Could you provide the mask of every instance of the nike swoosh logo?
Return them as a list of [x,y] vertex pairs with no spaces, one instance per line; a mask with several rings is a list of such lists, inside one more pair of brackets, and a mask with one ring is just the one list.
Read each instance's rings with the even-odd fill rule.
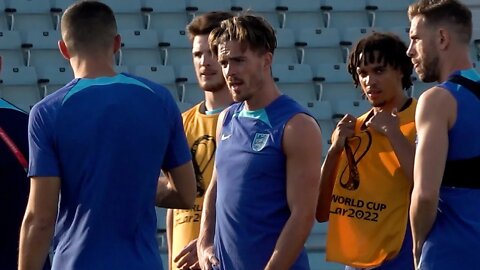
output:
[[222,133],[221,139],[222,141],[227,139],[231,137],[232,134],[227,135],[223,134]]

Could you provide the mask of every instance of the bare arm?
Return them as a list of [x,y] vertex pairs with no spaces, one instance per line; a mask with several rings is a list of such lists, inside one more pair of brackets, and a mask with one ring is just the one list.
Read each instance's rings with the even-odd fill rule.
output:
[[287,200],[291,213],[278,239],[273,253],[265,269],[271,270],[290,269],[293,264],[299,255],[310,232],[315,218],[315,212],[319,185],[322,150],[322,139],[320,130],[314,119],[304,114],[298,114],[291,119],[286,125],[283,138],[283,150],[286,156],[287,186]]
[[413,167],[415,152],[415,145],[408,140],[403,134],[400,129],[400,123],[395,109],[393,112],[381,111],[375,110],[375,115],[366,123],[368,127],[374,128],[374,129],[383,134],[388,138],[390,142],[401,167],[405,175],[411,181],[413,181]]
[[332,144],[322,165],[321,172],[319,193],[316,212],[316,218],[318,222],[324,222],[328,221],[329,217],[332,193],[333,191],[338,164],[347,137],[353,136],[356,119],[354,116],[346,114],[339,122],[332,135]]
[[58,201],[60,189],[60,178],[56,177],[32,177],[28,202],[20,233],[19,270],[31,270],[42,269],[48,254],[52,239],[57,215]]
[[[206,270],[211,269],[211,264],[218,264],[218,261],[215,256],[213,241],[214,241],[216,214],[217,183],[217,179],[216,166],[214,166],[211,181],[206,191],[205,195],[199,236],[197,240],[197,247],[198,259],[201,269]],[[225,114],[224,110],[219,116],[217,123],[216,136],[218,142],[220,142],[220,133],[221,135]]]
[[436,87],[425,92],[419,100],[416,113],[416,123],[418,140],[417,153],[415,157],[414,174],[414,188],[412,194],[410,213],[410,217],[412,228],[415,262],[417,266],[423,244],[435,221],[437,210],[439,193],[446,161],[448,149],[448,130],[453,123],[456,116],[451,112],[456,112],[456,103],[453,98],[446,90]]
[[188,209],[193,208],[196,194],[196,183],[193,166],[191,160],[189,162],[169,170],[164,170],[165,176],[159,178],[157,187],[156,206],[160,207],[182,209]]

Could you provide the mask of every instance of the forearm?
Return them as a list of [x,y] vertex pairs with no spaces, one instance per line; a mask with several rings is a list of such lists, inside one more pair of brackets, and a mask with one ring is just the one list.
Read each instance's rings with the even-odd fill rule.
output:
[[40,222],[34,221],[31,215],[27,214],[24,220],[21,228],[20,237],[19,262],[19,270],[31,270],[42,269],[48,255],[49,250],[54,231],[54,224],[47,224]]
[[433,226],[437,213],[438,199],[430,199],[422,198],[422,196],[417,194],[414,189],[410,210],[410,219],[412,230],[414,249],[421,250],[424,243],[428,234]]
[[299,213],[297,214],[293,213],[285,225],[278,239],[273,253],[264,270],[281,270],[283,269],[288,270],[295,262],[303,248],[313,226],[314,218],[312,214]]
[[316,214],[316,218],[318,222],[324,222],[328,221],[330,211],[331,199],[335,182],[335,177],[337,172],[338,164],[339,159],[341,154],[341,150],[331,147],[328,152],[324,162],[321,169],[320,184],[319,194],[317,204]]
[[408,140],[399,129],[391,132],[388,136],[396,156],[403,171],[409,180],[413,182],[413,177],[415,150],[415,145]]
[[202,212],[200,233],[197,242],[198,251],[201,252],[205,247],[212,246],[215,232],[216,212],[216,194],[217,190],[216,185],[216,181],[211,183],[206,193]]

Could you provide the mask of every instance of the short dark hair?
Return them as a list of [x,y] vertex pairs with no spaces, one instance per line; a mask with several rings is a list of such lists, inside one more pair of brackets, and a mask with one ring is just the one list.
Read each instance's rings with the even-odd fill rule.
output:
[[430,26],[436,27],[441,23],[446,23],[454,27],[460,41],[466,44],[470,42],[472,35],[472,14],[467,6],[456,0],[419,0],[419,1],[410,5],[408,9],[408,14],[410,21],[414,17],[420,15],[424,17],[426,23]]
[[117,34],[117,27],[115,17],[111,8],[105,4],[97,1],[80,1],[73,4],[67,8],[62,17],[61,26],[62,39],[66,43],[68,50],[74,53],[81,51],[92,51],[105,48],[112,46],[114,38]]
[[275,33],[275,31],[264,17],[247,14],[243,14],[241,15],[232,17],[221,22],[220,27],[214,29],[209,36],[209,46],[215,56],[218,56],[218,45],[228,41],[239,41],[243,50],[248,48],[261,54],[268,52],[273,54],[277,44]]
[[233,14],[226,12],[221,12],[213,11],[215,12],[210,12],[197,16],[188,24],[186,28],[190,41],[192,41],[195,36],[200,35],[207,35],[214,29],[220,26],[221,21],[231,18]]
[[406,55],[407,47],[403,41],[396,34],[385,32],[372,32],[359,40],[354,46],[349,56],[348,71],[352,76],[355,86],[358,87],[359,83],[359,78],[356,70],[362,60],[363,64],[374,63],[383,63],[384,66],[389,65],[396,69],[400,69],[403,75],[402,82],[402,88],[406,90],[412,86],[412,77],[413,65],[410,58]]

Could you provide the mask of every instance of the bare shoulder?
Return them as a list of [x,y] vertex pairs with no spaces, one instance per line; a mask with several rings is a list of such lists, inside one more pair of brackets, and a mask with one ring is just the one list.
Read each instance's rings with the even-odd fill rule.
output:
[[285,130],[286,131],[292,131],[301,132],[301,130],[308,129],[318,129],[319,131],[319,126],[314,118],[304,113],[299,113],[295,115],[286,123]]
[[315,119],[308,115],[303,113],[299,113],[292,117],[286,124],[284,132],[283,141],[283,146],[286,151],[290,149],[294,150],[298,150],[304,147],[312,147],[312,146],[321,148],[321,143],[322,137],[321,133],[320,128]]
[[435,120],[439,120],[444,119],[448,121],[451,125],[454,121],[456,117],[456,107],[457,105],[455,99],[450,92],[446,89],[441,87],[436,86],[427,90],[419,97],[417,106],[416,115],[416,121]]

